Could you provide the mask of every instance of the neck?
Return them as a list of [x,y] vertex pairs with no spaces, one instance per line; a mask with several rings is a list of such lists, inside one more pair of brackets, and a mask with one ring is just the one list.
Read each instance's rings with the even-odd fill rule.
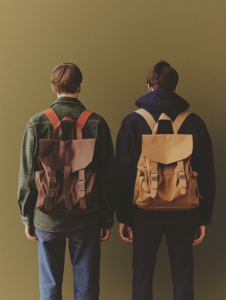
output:
[[73,94],[71,93],[67,93],[57,94],[58,99],[60,97],[67,97],[78,98],[78,92],[77,92]]

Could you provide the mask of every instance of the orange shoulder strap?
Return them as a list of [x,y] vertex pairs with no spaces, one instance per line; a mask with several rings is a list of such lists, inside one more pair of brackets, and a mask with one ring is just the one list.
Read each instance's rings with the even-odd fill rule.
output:
[[[47,116],[51,123],[54,128],[55,128],[57,124],[61,122],[60,120],[54,111],[50,108],[42,112]],[[78,117],[77,123],[79,126],[81,130],[82,130],[91,114],[93,114],[93,112],[86,110]],[[61,127],[60,130],[58,131],[61,131]]]
[[82,131],[87,121],[91,114],[93,114],[93,112],[86,110],[80,115],[80,116],[77,121],[77,123],[79,126]]
[[[60,120],[54,111],[50,108],[42,112],[48,117],[48,118],[51,123],[54,129],[59,122],[60,124]],[[61,131],[61,127],[60,130],[58,131]]]

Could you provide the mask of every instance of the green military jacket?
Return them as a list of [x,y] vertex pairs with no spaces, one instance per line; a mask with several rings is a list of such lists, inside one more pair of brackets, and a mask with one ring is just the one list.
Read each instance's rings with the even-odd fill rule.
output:
[[[44,231],[65,232],[72,231],[99,222],[103,228],[111,228],[113,225],[113,217],[114,211],[113,207],[114,191],[114,152],[113,145],[109,128],[106,122],[102,117],[95,113],[91,115],[84,127],[83,132],[83,138],[96,138],[96,144],[94,154],[94,158],[97,162],[98,168],[102,178],[105,199],[99,211],[95,213],[87,215],[66,216],[48,215],[43,213],[35,208],[38,194],[35,183],[35,172],[40,169],[38,162],[39,152],[39,139],[51,139],[53,130],[53,127],[46,115],[42,111],[31,118],[26,127],[22,142],[20,166],[19,177],[18,200],[22,222],[26,225],[34,223],[35,227]],[[59,97],[51,106],[61,121],[66,116],[70,116],[76,121],[85,108],[78,99],[69,97]],[[62,130],[58,138],[62,140],[76,139],[76,132],[74,123],[66,121],[61,124]]]

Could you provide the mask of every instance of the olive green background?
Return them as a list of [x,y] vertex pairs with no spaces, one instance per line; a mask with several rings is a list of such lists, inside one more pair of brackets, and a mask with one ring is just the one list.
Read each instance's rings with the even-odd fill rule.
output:
[[[216,171],[217,191],[215,208],[212,226],[208,226],[206,236],[202,244],[195,247],[194,251],[195,269],[195,287],[196,299],[203,300],[226,299],[226,221],[225,180],[226,158],[225,136],[226,126],[225,122],[226,100],[225,86],[226,56],[225,23],[226,4],[225,0],[142,0],[138,1],[120,0],[109,1],[99,0],[77,0],[71,1],[47,0],[19,0],[4,1],[0,0],[0,34],[1,44],[0,53],[1,149],[1,167],[0,171],[1,185],[0,223],[1,227],[0,266],[0,299],[34,300],[39,298],[38,277],[37,243],[26,240],[24,228],[21,222],[17,202],[17,189],[20,151],[21,141],[24,129],[31,116],[49,107],[55,99],[50,87],[50,74],[55,65],[64,62],[74,62],[81,68],[84,77],[82,94],[78,97],[89,109],[103,115],[110,126],[114,143],[122,120],[128,114],[135,110],[134,102],[147,91],[146,76],[150,68],[161,59],[167,60],[180,74],[178,93],[191,104],[191,109],[201,116],[206,123],[213,142]],[[131,299],[132,265],[132,244],[121,241],[118,234],[118,225],[116,221],[110,240],[102,245],[101,280],[101,289],[100,300],[120,300]],[[166,244],[164,239],[159,251],[154,282],[154,295],[156,300],[173,300],[171,274]],[[73,299],[72,270],[67,252],[63,290],[64,299]]]

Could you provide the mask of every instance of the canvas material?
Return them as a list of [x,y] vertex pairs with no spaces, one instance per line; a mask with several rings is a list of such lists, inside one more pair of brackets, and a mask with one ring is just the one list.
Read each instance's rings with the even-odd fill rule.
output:
[[142,135],[142,151],[137,168],[137,174],[134,191],[134,196],[133,203],[140,208],[150,210],[186,210],[194,208],[198,206],[200,196],[197,183],[197,173],[193,171],[190,163],[193,147],[193,142],[192,135],[176,135],[185,118],[192,112],[186,111],[181,113],[174,122],[164,113],[160,116],[159,120],[171,120],[174,134],[156,134],[158,127],[153,118],[147,111],[141,109],[136,112],[143,116],[152,130],[152,135]]

